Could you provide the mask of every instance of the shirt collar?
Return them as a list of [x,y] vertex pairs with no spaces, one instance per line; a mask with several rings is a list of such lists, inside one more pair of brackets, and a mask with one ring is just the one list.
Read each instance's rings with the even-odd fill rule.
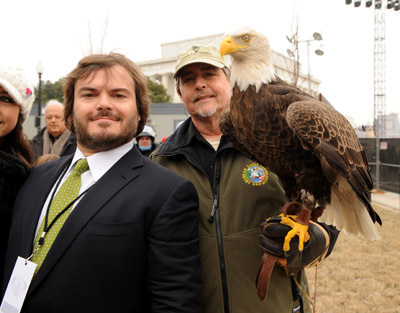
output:
[[[197,141],[202,142],[207,145],[211,147],[211,145],[200,133],[195,126],[192,120],[190,122],[188,134],[190,140],[196,139]],[[233,147],[232,146],[232,145],[229,141],[225,135],[222,135],[220,139],[220,144],[217,150],[221,150],[221,148]]]
[[[134,143],[133,140],[125,144],[111,150],[98,152],[88,157],[87,158],[89,166],[89,169],[95,182],[99,180],[103,175],[129,151],[133,148]],[[72,168],[79,159],[85,158],[78,146],[72,160],[68,173],[72,170]]]

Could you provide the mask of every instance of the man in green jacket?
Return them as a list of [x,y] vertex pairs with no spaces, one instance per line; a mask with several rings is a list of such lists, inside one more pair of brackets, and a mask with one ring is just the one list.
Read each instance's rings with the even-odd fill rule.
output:
[[[219,54],[215,47],[193,46],[179,56],[174,76],[177,86],[177,91],[190,116],[151,156],[153,160],[193,182],[199,195],[199,226],[200,244],[204,290],[203,295],[206,313],[273,313],[310,312],[310,306],[297,287],[292,278],[287,276],[283,268],[276,265],[272,273],[267,298],[263,301],[258,300],[255,280],[263,251],[257,244],[260,231],[260,224],[267,218],[279,214],[282,206],[286,201],[284,192],[275,175],[259,164],[249,159],[235,149],[219,129],[219,116],[229,109],[231,90],[229,79],[229,68]],[[296,277],[305,292],[308,291],[307,280],[302,270]]]

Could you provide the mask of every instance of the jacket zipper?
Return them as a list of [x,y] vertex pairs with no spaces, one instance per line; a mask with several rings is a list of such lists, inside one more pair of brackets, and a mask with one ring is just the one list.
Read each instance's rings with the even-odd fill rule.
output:
[[214,200],[213,205],[210,216],[209,215],[208,220],[211,224],[212,223],[214,222],[215,214],[218,204],[218,195],[215,195],[214,193]]
[[[227,283],[227,278],[225,261],[224,254],[222,233],[221,226],[220,216],[219,203],[219,194],[221,174],[221,163],[219,158],[217,158],[215,165],[214,186],[211,186],[213,191],[213,206],[208,220],[211,224],[215,221],[217,241],[219,260],[221,277],[223,298],[224,313],[230,313],[229,303],[229,299]],[[206,175],[200,166],[190,158],[188,154],[183,154],[188,161],[195,167],[202,171]],[[164,153],[159,155],[170,156],[177,155],[177,153]]]
[[[227,282],[227,278],[225,260],[224,254],[223,239],[221,227],[220,213],[219,206],[219,196],[221,173],[221,166],[220,159],[217,159],[215,167],[215,171],[214,188],[213,187],[214,195],[214,202],[212,211],[210,216],[208,220],[212,223],[215,217],[215,221],[217,241],[221,277],[223,297],[224,313],[230,313],[229,304],[229,298]],[[212,222],[210,220],[212,217]]]

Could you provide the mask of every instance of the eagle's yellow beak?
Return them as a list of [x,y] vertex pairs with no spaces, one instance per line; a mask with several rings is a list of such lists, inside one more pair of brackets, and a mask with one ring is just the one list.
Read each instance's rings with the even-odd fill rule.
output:
[[226,36],[222,41],[220,45],[220,53],[222,57],[223,57],[228,54],[230,54],[244,48],[246,48],[249,46],[245,45],[238,45],[232,40],[230,36]]

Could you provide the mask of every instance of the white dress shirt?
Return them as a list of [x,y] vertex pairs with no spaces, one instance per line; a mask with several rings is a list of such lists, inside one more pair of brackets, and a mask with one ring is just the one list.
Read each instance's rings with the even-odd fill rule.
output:
[[[134,143],[133,140],[112,150],[99,152],[87,157],[89,168],[89,170],[81,174],[81,187],[78,194],[80,194],[92,186],[115,164],[129,151],[133,148]],[[65,174],[59,177],[52,188],[44,204],[38,223],[34,239],[46,214],[47,208],[49,204],[52,193],[56,186],[58,181],[61,181],[58,185],[57,191],[74,169],[76,162],[85,157],[78,147],[77,148],[71,163]],[[71,212],[81,199],[80,197],[73,205],[71,209]]]

